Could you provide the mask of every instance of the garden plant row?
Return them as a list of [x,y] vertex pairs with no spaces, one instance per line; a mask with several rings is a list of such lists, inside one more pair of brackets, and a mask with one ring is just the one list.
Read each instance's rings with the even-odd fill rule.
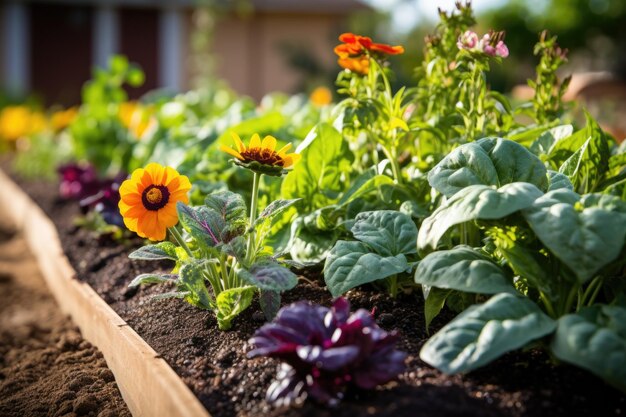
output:
[[[68,252],[81,277],[108,274],[108,281],[89,282],[132,325],[139,309],[145,326],[160,326],[161,334],[147,340],[189,384],[212,414],[274,412],[278,409],[344,405],[345,412],[363,413],[368,400],[379,413],[420,404],[419,380],[430,381],[422,361],[448,375],[472,373],[451,379],[477,393],[487,390],[491,361],[515,364],[529,360],[546,373],[572,372],[604,379],[614,401],[588,407],[623,407],[626,376],[626,143],[605,133],[593,118],[561,100],[569,82],[555,75],[568,54],[545,31],[533,50],[538,59],[533,100],[516,104],[488,87],[487,74],[494,63],[505,65],[508,52],[503,33],[491,31],[481,37],[470,29],[476,23],[469,5],[458,4],[454,12],[443,14],[434,34],[426,38],[424,60],[416,66],[417,84],[393,89],[390,56],[405,53],[404,48],[374,42],[368,37],[345,33],[335,49],[342,70],[337,79],[338,104],[296,96],[267,95],[258,106],[218,85],[172,97],[153,93],[139,103],[127,103],[123,83],[140,84],[144,75],[122,57],[113,59],[108,69],[98,69],[83,90],[83,105],[59,114],[46,129],[33,131],[35,113],[16,108],[3,110],[2,120],[20,120],[28,129],[16,133],[14,168],[23,174],[44,175],[60,166],[62,198],[79,201],[82,212],[77,229],[66,221],[60,228],[84,246],[94,232],[105,256],[82,272],[80,259]],[[500,413],[448,391],[471,414]],[[382,385],[380,397],[366,400],[364,392]],[[227,380],[237,380],[239,392],[220,385]],[[140,247],[129,230],[150,241]],[[166,346],[177,341],[186,345],[183,350]],[[214,357],[202,357],[209,347],[217,352]],[[281,364],[272,382],[269,377],[277,362]],[[239,366],[239,375],[222,369]],[[388,398],[397,398],[396,406],[388,407]],[[171,309],[183,315],[171,319]],[[261,384],[266,400],[258,398]]]

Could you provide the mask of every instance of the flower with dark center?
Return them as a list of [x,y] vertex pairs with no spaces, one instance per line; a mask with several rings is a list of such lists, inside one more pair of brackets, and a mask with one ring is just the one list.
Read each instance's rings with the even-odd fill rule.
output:
[[255,348],[248,353],[249,357],[265,356],[278,358],[283,361],[276,380],[267,391],[267,400],[280,405],[301,402],[308,396],[322,403],[332,405],[337,404],[349,388],[370,389],[390,381],[405,369],[404,361],[406,354],[394,348],[399,336],[395,331],[388,332],[378,327],[370,313],[361,308],[351,315],[349,303],[345,298],[338,298],[330,309],[306,302],[298,302],[281,309],[274,320],[260,328],[249,341]]
[[286,172],[285,168],[290,168],[300,159],[300,155],[292,153],[288,155],[287,151],[293,146],[291,144],[287,144],[277,151],[275,150],[277,141],[273,136],[267,136],[261,141],[260,137],[257,133],[252,136],[248,147],[246,147],[238,135],[234,131],[231,135],[235,143],[236,149],[222,145],[219,149],[237,158],[233,161],[238,165],[251,170],[256,173],[276,176],[280,176]]
[[188,195],[191,185],[187,177],[179,173],[171,167],[164,167],[156,163],[150,163],[143,169],[137,169],[132,173],[131,178],[123,182],[119,189],[120,196],[119,209],[127,228],[141,236],[153,240],[164,240],[167,228],[172,227],[178,223],[178,217],[176,209],[176,204],[179,200],[186,204],[189,200]]

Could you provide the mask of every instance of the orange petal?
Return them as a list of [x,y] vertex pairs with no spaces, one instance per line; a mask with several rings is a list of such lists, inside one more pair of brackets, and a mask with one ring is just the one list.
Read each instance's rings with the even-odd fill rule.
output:
[[188,194],[188,190],[180,190],[170,194],[170,198],[169,201],[175,204],[176,202],[180,201],[186,204],[188,204],[189,200]]
[[137,232],[138,226],[138,219],[136,218],[131,218],[123,217],[124,224],[126,225],[126,226],[130,231]]
[[149,163],[145,168],[146,172],[148,172],[152,179],[152,184],[157,185],[164,185],[164,180],[165,168],[159,164],[155,163]]
[[251,138],[249,146],[249,148],[257,148],[261,147],[261,142],[260,137],[259,135],[255,133]]
[[227,153],[236,158],[243,161],[244,159],[239,152],[238,152],[231,148],[224,145],[220,145],[220,150]]
[[265,136],[261,144],[261,148],[268,149],[272,151],[274,151],[275,148],[277,143],[276,139],[272,136],[267,135],[269,136]]
[[190,190],[192,186],[187,176],[183,175],[180,175],[179,178],[180,184],[179,182],[178,190],[181,191],[183,190],[186,191]]
[[172,227],[178,223],[178,217],[175,204],[169,203],[164,207],[158,211],[158,223],[163,226],[168,227]]

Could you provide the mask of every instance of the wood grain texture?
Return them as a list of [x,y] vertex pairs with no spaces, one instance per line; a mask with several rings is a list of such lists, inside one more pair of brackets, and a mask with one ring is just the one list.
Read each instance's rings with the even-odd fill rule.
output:
[[23,230],[31,250],[36,258],[48,286],[62,310],[69,315],[81,331],[84,338],[99,348],[114,375],[124,399],[134,417],[210,417],[205,408],[165,361],[107,304],[98,295],[90,286],[75,279],[76,274],[63,252],[55,226],[40,208],[0,169],[0,203],[4,206],[12,221],[19,229]]

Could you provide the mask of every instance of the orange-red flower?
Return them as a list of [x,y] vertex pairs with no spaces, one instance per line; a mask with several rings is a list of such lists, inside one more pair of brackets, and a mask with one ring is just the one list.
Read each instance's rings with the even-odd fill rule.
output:
[[119,189],[120,195],[119,209],[127,228],[141,236],[153,240],[164,240],[167,228],[175,226],[178,222],[176,203],[180,201],[186,204],[189,202],[188,193],[191,187],[188,178],[170,167],[164,167],[156,163],[150,163],[144,169],[140,168],[133,172],[130,179],[123,182]]
[[339,36],[339,40],[344,43],[334,47],[334,52],[339,56],[338,63],[342,67],[361,74],[367,74],[369,70],[369,56],[395,55],[404,53],[404,47],[399,45],[393,46],[386,44],[372,42],[371,38],[350,33],[345,33]]

